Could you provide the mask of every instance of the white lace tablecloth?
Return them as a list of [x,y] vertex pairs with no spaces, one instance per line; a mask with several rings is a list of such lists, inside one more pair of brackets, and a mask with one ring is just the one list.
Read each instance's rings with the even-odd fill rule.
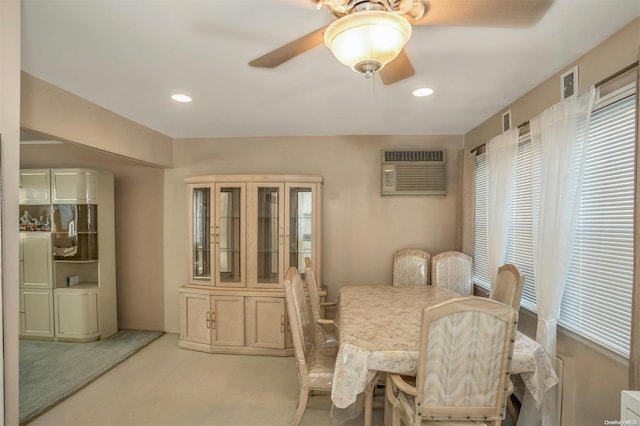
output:
[[[356,401],[357,396],[378,371],[389,372],[415,376],[417,369],[422,310],[426,307],[460,295],[450,290],[431,286],[405,287],[382,286],[378,287],[360,286],[345,286],[339,291],[336,321],[338,325],[340,345],[336,364],[331,399],[337,408],[347,408]],[[538,343],[518,332],[514,348],[511,373],[520,375],[538,404],[546,391],[556,384],[558,380],[548,355]]]

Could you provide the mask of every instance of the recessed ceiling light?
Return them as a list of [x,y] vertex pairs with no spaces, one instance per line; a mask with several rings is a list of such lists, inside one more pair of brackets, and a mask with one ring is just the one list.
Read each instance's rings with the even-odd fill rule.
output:
[[182,94],[175,94],[171,96],[172,99],[178,102],[186,103],[192,101],[192,98],[186,95]]
[[413,91],[412,94],[417,97],[423,97],[431,95],[434,91],[432,89],[428,88],[420,88]]

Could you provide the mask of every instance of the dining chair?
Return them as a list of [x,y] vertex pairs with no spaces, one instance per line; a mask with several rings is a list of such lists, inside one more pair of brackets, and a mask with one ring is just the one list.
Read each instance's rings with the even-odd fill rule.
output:
[[[519,310],[525,278],[519,271],[515,265],[511,264],[505,264],[498,269],[495,285],[489,297],[492,299],[513,307],[514,309]],[[507,407],[514,423],[517,422],[518,412],[510,398]]]
[[322,315],[323,309],[328,306],[336,306],[336,302],[321,302],[319,297],[313,264],[309,257],[305,257],[305,274],[311,309],[316,332],[316,336],[318,344],[326,346],[337,346],[338,342],[337,333],[337,328],[336,324],[333,320],[327,319]]
[[498,301],[513,307],[514,309],[519,310],[525,278],[525,276],[521,274],[515,265],[511,264],[505,264],[498,269],[495,285],[491,292],[489,297],[494,300]]
[[398,426],[401,419],[407,426],[427,424],[457,425],[468,424],[499,426],[504,418],[508,398],[513,389],[509,376],[514,343],[517,329],[518,312],[510,306],[482,297],[469,296],[449,300],[423,309],[420,342],[420,352],[414,386],[397,374],[387,374],[386,396],[387,406],[391,411],[391,425]]
[[472,257],[464,253],[455,251],[447,251],[433,256],[432,261],[431,270],[432,274],[431,279],[431,285],[435,286],[448,288],[463,296],[468,296],[473,294],[472,274],[473,270],[473,264]]
[[427,252],[419,249],[411,248],[398,250],[394,253],[393,270],[393,277],[392,282],[394,286],[408,286],[425,285],[429,284],[430,267],[431,255]]
[[[299,372],[300,391],[297,409],[292,422],[294,426],[298,426],[303,417],[311,390],[331,392],[337,353],[337,347],[322,347],[317,344],[313,319],[309,304],[307,302],[303,283],[299,271],[294,267],[290,267],[287,271],[283,285],[285,294],[287,313],[291,327],[293,347]],[[365,418],[371,419],[372,413],[373,385],[369,384],[365,389]]]

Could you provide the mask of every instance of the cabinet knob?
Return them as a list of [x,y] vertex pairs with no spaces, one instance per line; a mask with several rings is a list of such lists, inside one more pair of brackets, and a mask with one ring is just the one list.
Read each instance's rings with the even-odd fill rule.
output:
[[281,315],[281,322],[280,326],[281,324],[280,330],[281,328],[281,333],[284,333],[285,331],[285,319],[284,315]]
[[215,313],[213,310],[211,313],[211,329],[215,329]]
[[206,314],[206,325],[209,330],[210,328],[210,311],[207,311]]

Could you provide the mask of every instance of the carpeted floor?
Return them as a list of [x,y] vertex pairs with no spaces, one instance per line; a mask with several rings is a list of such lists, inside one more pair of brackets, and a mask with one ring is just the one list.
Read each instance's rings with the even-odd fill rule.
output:
[[130,330],[122,330],[107,339],[88,343],[72,343],[20,340],[20,367],[19,382],[20,424],[26,423],[77,391],[107,371],[162,335],[162,331]]

